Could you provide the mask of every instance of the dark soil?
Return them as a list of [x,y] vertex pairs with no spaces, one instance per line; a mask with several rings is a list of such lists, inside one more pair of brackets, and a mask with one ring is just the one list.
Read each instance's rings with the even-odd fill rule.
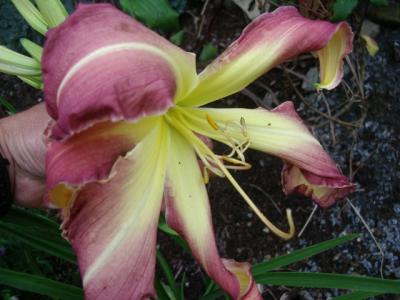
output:
[[[373,58],[367,55],[359,41],[351,58],[353,64],[363,70],[362,85],[357,84],[353,73],[347,68],[345,81],[354,93],[354,97],[350,97],[342,85],[332,92],[319,94],[301,89],[302,79],[279,69],[273,70],[247,89],[253,93],[252,100],[242,92],[213,106],[256,107],[255,101],[271,107],[275,105],[263,100],[268,91],[260,86],[261,82],[274,91],[277,101],[293,100],[299,112],[341,169],[357,183],[357,191],[349,197],[371,229],[384,252],[383,274],[385,278],[400,278],[400,185],[399,142],[400,88],[399,84],[400,64],[400,28],[381,26],[380,36],[376,37],[380,47],[379,53]],[[288,242],[283,241],[268,232],[230,184],[225,179],[213,178],[208,186],[215,230],[221,256],[254,263],[348,233],[358,232],[363,234],[356,241],[317,256],[302,263],[290,266],[290,270],[356,274],[360,274],[379,277],[382,258],[377,247],[360,219],[345,199],[328,209],[318,209],[302,235]],[[281,160],[253,151],[248,151],[246,157],[253,167],[250,171],[233,173],[237,179],[263,212],[281,228],[286,226],[284,212],[287,207],[292,209],[298,231],[302,228],[314,207],[311,200],[296,195],[285,198],[280,183]],[[226,6],[211,3],[205,13],[202,34],[197,38],[199,28],[193,25],[192,17],[186,14],[182,18],[188,33],[185,48],[197,52],[203,44],[211,41],[222,50],[238,35],[247,22],[243,12],[234,6]],[[166,236],[160,234],[160,247],[175,271],[186,275],[186,295],[188,299],[197,299],[204,287],[203,282],[204,274],[196,263]],[[0,95],[10,101],[21,111],[41,100],[41,93],[28,87],[10,76],[0,75]],[[265,290],[264,299],[279,299],[284,293],[290,293],[289,299],[327,299],[341,294],[341,291],[311,290],[307,292],[282,287]],[[301,74],[306,74],[308,70],[316,65],[315,61],[306,56],[284,66]],[[344,107],[348,108],[335,118],[354,125],[348,126],[328,119],[315,111],[335,115]],[[200,17],[201,6],[195,6],[189,8],[195,17]],[[375,299],[400,299],[395,296],[382,296]]]

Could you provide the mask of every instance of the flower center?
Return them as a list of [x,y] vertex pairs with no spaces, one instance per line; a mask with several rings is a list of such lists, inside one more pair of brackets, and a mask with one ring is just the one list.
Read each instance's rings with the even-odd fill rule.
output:
[[[216,133],[216,135],[222,135],[224,142],[231,148],[231,152],[227,155],[219,155],[215,154],[199,135],[196,135],[191,128],[193,128],[192,120],[188,119],[185,115],[184,109],[174,108],[164,115],[167,122],[174,128],[191,144],[200,160],[203,164],[203,174],[204,182],[208,183],[208,170],[218,176],[227,178],[263,223],[276,235],[284,239],[289,239],[293,237],[295,229],[290,209],[286,210],[289,227],[289,232],[284,232],[275,226],[258,208],[234,178],[228,169],[243,170],[251,169],[251,165],[245,161],[244,153],[249,147],[251,143],[247,133],[246,123],[243,117],[240,119],[239,123],[232,121],[227,122],[224,127],[217,124],[215,120],[210,115],[206,114],[206,122]],[[235,138],[227,132],[230,126],[236,127],[236,130],[241,130],[241,139]],[[206,133],[209,129],[208,127],[205,131]]]

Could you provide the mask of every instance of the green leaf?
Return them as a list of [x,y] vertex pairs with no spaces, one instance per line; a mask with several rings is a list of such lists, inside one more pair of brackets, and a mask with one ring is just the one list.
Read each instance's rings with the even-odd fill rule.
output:
[[354,292],[333,298],[331,299],[334,300],[362,300],[373,297],[379,295],[379,293],[375,293],[365,292],[356,291]]
[[265,262],[253,265],[252,272],[255,277],[256,278],[264,273],[295,263],[328,250],[343,244],[352,240],[358,237],[358,234],[350,234],[345,236],[333,239],[310,246],[303,249],[297,250],[289,254],[277,257]]
[[164,286],[159,279],[156,278],[155,280],[155,284],[154,284],[157,296],[157,300],[171,300],[168,295],[164,289]]
[[387,0],[371,0],[371,3],[377,6],[385,6],[389,5],[389,1]]
[[170,300],[177,300],[176,296],[175,295],[170,286],[169,286],[161,281],[162,282],[160,282],[163,287],[164,290]]
[[210,294],[217,289],[218,289],[218,288],[215,282],[210,279],[210,280],[207,286],[203,296],[205,296]]
[[355,290],[359,291],[375,293],[385,293],[400,294],[400,286],[399,281],[378,278],[359,276],[322,273],[292,272],[268,272],[256,278],[257,283],[272,285],[281,285],[293,287],[312,288],[331,288]]
[[43,88],[43,84],[42,81],[41,76],[16,76],[24,82],[33,87],[39,90],[40,90]]
[[2,235],[7,235],[29,246],[68,261],[72,263],[76,263],[76,258],[68,242],[62,238],[59,226],[57,223],[43,216],[33,213],[32,211],[13,207],[0,221],[0,231]]
[[162,255],[161,251],[157,250],[156,257],[157,255],[157,261],[163,272],[170,288],[175,297],[177,300],[179,296],[178,287],[173,274],[172,270],[164,256]]
[[174,34],[170,37],[170,41],[176,45],[180,46],[183,43],[185,32],[186,31],[182,30]]
[[199,56],[199,60],[204,62],[207,61],[211,60],[217,56],[218,52],[218,48],[213,45],[212,43],[209,43],[204,45],[201,52]]
[[337,21],[343,20],[347,18],[352,12],[355,7],[357,6],[358,2],[358,0],[336,0],[333,6],[333,15],[332,20]]
[[8,101],[2,97],[0,97],[0,105],[2,105],[8,112],[8,113],[12,115],[13,114],[17,113],[17,111],[15,107]]
[[179,30],[180,26],[179,21],[179,14],[172,8],[167,0],[120,0],[121,8],[127,13],[135,17],[149,27],[155,29],[159,29],[164,30],[170,32]]
[[179,236],[179,234],[175,231],[167,224],[164,216],[160,216],[159,222],[158,229],[171,236]]
[[186,274],[184,271],[180,285],[180,297],[179,299],[181,300],[185,300],[185,284],[186,278]]
[[13,206],[8,212],[1,220],[1,221],[10,223],[14,223],[21,226],[25,226],[33,228],[37,228],[41,230],[48,230],[53,233],[59,233],[60,231],[58,223],[52,220],[45,216],[36,213],[34,209],[25,209]]
[[32,76],[36,76],[41,74],[41,67],[40,63],[30,57],[26,56],[0,45],[0,72],[12,75]]
[[51,255],[53,255],[72,263],[76,263],[76,259],[70,246],[67,241],[63,239],[59,233],[55,235],[50,231],[41,231],[36,229],[32,229],[28,227],[0,221],[0,231],[2,236],[6,235],[12,237],[17,240],[25,244],[30,247],[43,251]]
[[70,285],[52,280],[39,276],[8,270],[9,269],[0,268],[0,284],[10,286],[22,290],[44,295],[62,300],[83,300],[83,292],[80,288]]
[[224,297],[224,292],[220,290],[217,290],[201,297],[200,298],[199,300],[211,300],[220,299],[223,295]]
[[63,5],[60,0],[35,0],[36,4],[38,7],[40,12],[46,21],[50,28],[55,27],[62,23],[68,17],[68,13]]
[[44,18],[37,8],[34,6],[30,0],[11,0],[18,11],[25,20],[33,29],[37,31],[43,35],[47,32],[48,28],[48,25]]
[[40,63],[43,51],[43,48],[39,45],[33,42],[28,39],[24,38],[23,37],[20,41],[20,42],[23,47],[34,59]]

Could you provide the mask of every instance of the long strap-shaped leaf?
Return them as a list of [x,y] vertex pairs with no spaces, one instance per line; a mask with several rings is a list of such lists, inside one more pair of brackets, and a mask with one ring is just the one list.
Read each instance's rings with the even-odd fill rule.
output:
[[68,15],[67,11],[63,5],[60,0],[35,0],[36,5],[38,6],[39,10],[43,17],[46,21],[50,28],[55,27],[62,23],[66,18]]
[[0,284],[10,286],[18,289],[52,297],[62,300],[83,300],[83,292],[80,288],[56,281],[48,279],[43,277],[9,270],[0,268]]
[[43,17],[39,10],[36,8],[30,0],[10,0],[12,1],[14,5],[22,16],[31,27],[43,35],[47,32],[48,28],[48,25],[46,21]]
[[2,222],[0,220],[0,232],[2,236],[6,235],[10,236],[27,245],[34,248],[45,252],[52,255],[56,256],[65,260],[72,263],[76,263],[76,259],[73,253],[70,245],[62,238],[60,234],[55,235],[48,231],[40,231],[23,226]]
[[379,293],[387,293],[400,294],[400,282],[395,280],[391,280],[361,276],[345,275],[336,274],[318,273],[294,272],[270,272],[256,278],[257,283],[272,285],[282,285],[294,287],[313,288],[333,288],[354,290],[366,292]]
[[4,222],[16,224],[22,226],[26,226],[32,228],[37,228],[41,230],[48,230],[54,233],[60,233],[60,228],[59,230],[60,225],[56,222],[50,219],[49,218],[38,213],[32,209],[25,209],[13,206],[1,220]]
[[303,249],[297,250],[289,254],[277,257],[265,262],[254,265],[252,269],[253,274],[257,279],[257,276],[264,274],[263,273],[278,269],[283,267],[300,261],[326,251],[350,241],[358,237],[358,234],[350,234],[345,236],[338,238],[333,239],[310,246]]
[[33,59],[27,56],[18,53],[7,48],[3,46],[0,46],[0,72],[12,75],[32,76],[36,76],[41,74],[41,68],[40,63]]
[[15,107],[8,101],[2,97],[0,97],[0,105],[2,105],[7,110],[9,114],[13,114],[17,113],[17,111]]
[[72,263],[76,263],[76,259],[71,247],[67,241],[62,238],[59,226],[57,223],[44,216],[39,215],[31,211],[17,208],[12,208],[6,216],[0,220],[0,232],[2,236],[5,235],[10,236],[29,246],[47,253],[61,258]]
[[33,42],[28,39],[24,38],[23,38],[19,40],[21,41],[20,42],[23,47],[34,59],[40,63],[43,51],[43,47]]

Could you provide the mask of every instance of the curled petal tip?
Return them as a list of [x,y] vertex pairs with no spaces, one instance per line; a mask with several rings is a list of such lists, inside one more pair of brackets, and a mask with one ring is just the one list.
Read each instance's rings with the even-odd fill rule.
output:
[[332,205],[337,201],[345,197],[349,194],[355,191],[356,186],[338,171],[336,177],[325,177],[321,175],[317,175],[288,164],[285,165],[282,171],[282,182],[284,193],[287,195],[296,192],[310,198],[321,207],[328,207]]
[[200,80],[198,85],[182,100],[182,105],[188,106],[193,105],[200,106],[222,98],[239,91],[244,88],[257,78],[277,65],[291,58],[303,53],[310,52],[316,53],[319,58],[321,71],[320,88],[331,89],[338,85],[342,77],[343,71],[343,59],[352,49],[352,40],[353,36],[350,26],[344,22],[336,24],[319,20],[310,20],[302,17],[294,7],[281,7],[272,12],[261,15],[245,28],[239,38],[235,41],[199,75]]
[[260,300],[264,299],[261,296],[256,283],[251,274],[251,265],[247,263],[238,262],[234,260],[228,259],[223,259],[223,263],[228,270],[234,274],[235,274],[239,282],[240,290],[240,295],[235,299],[242,300]]
[[316,84],[315,86],[317,90],[326,89],[330,90],[336,87],[340,82],[343,76],[343,59],[352,51],[353,45],[353,34],[350,26],[345,21],[332,26],[334,30],[329,33],[325,33],[330,37],[328,41],[324,47],[316,52],[320,63],[320,83]]

